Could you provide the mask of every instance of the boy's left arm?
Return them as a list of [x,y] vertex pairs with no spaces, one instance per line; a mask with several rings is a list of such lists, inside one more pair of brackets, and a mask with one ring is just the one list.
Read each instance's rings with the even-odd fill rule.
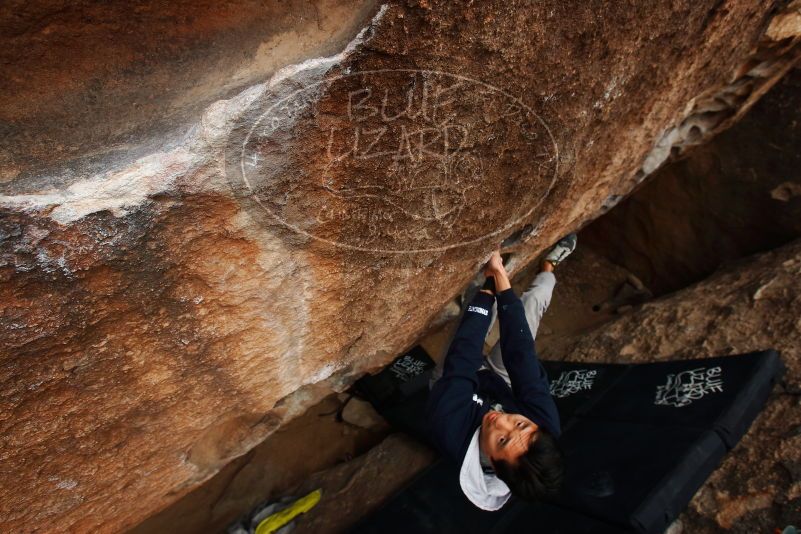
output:
[[494,296],[480,291],[473,299],[464,314],[446,355],[442,377],[432,386],[427,407],[427,418],[432,438],[436,445],[443,451],[457,460],[462,444],[470,432],[476,430],[471,427],[474,407],[473,396],[478,386],[477,372],[483,362],[483,346],[489,325]]

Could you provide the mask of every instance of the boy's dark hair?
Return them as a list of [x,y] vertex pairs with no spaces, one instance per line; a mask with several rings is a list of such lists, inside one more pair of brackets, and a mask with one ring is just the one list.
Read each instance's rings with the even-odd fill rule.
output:
[[516,466],[500,460],[494,462],[494,468],[497,476],[507,484],[514,495],[528,501],[537,501],[544,500],[554,497],[560,490],[563,480],[563,455],[555,438],[549,433],[543,430],[539,430],[537,439],[530,445],[528,451],[520,456]]

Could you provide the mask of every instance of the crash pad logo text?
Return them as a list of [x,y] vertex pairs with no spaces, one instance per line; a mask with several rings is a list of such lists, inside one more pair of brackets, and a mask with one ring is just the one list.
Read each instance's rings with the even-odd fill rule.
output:
[[410,355],[406,355],[391,365],[390,370],[398,379],[404,382],[424,372],[426,368],[426,363],[413,357]]
[[591,390],[597,373],[597,370],[573,370],[562,372],[556,380],[551,381],[550,388],[551,395],[557,398],[563,398],[585,390]]
[[702,367],[695,369],[668,375],[666,385],[657,386],[655,404],[660,405],[678,407],[684,407],[709,394],[723,391],[722,371],[721,367],[706,368]]

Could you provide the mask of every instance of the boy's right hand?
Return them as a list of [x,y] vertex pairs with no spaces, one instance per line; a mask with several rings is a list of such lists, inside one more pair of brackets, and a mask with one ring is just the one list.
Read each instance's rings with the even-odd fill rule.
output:
[[496,249],[485,267],[484,274],[487,277],[494,277],[495,292],[498,294],[512,287],[511,286],[499,249]]
[[493,253],[490,259],[487,263],[484,270],[484,275],[487,277],[494,277],[499,274],[506,274],[506,272],[501,255],[499,249],[496,249]]

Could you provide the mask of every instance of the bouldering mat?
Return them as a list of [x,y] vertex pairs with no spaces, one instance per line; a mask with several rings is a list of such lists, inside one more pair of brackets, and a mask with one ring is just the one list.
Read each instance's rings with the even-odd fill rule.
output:
[[561,443],[565,457],[565,476],[564,489],[557,501],[560,506],[638,532],[661,533],[687,504],[697,489],[718,465],[725,454],[726,447],[716,432],[690,427],[664,426],[596,420],[583,420],[564,433]]
[[400,492],[393,497],[377,512],[365,518],[349,531],[355,534],[445,533],[478,534],[516,532],[536,532],[562,534],[619,534],[631,531],[615,525],[547,503],[532,504],[512,498],[501,511],[489,512],[478,509],[465,498],[458,484],[458,469],[450,462],[440,460],[419,475]]
[[481,510],[472,505],[462,493],[458,483],[458,468],[451,462],[440,460],[428,468],[409,483],[405,489],[390,499],[377,514],[373,514],[352,529],[350,532],[383,534],[397,532],[411,533],[424,532],[457,532],[467,534],[487,533],[500,518],[500,514]]
[[628,365],[611,365],[585,364],[569,362],[556,362],[542,361],[550,380],[550,390],[558,409],[562,426],[565,427],[571,418],[587,411],[608,390],[625,374],[629,367]]
[[[552,379],[552,390],[556,389],[554,396],[558,406],[573,408],[572,415],[608,421],[635,422],[693,427],[716,431],[729,448],[733,447],[746,431],[764,403],[783,370],[782,363],[776,351],[770,350],[735,356],[631,365],[595,365],[587,370],[601,376],[611,373],[618,375],[612,383],[600,383],[596,389],[597,395],[577,396],[575,408],[571,404],[570,395],[559,398],[559,380],[561,373]],[[554,377],[550,366],[545,364],[550,376]]]
[[367,375],[356,382],[353,388],[356,393],[371,403],[378,412],[395,428],[423,441],[428,441],[423,414],[428,396],[429,381],[436,364],[421,346],[416,346],[406,353],[398,357],[388,366],[375,375]]
[[[777,352],[769,350],[736,356],[644,364],[593,364],[544,361],[564,429],[560,442],[565,454],[565,486],[561,496],[552,503],[531,504],[514,498],[498,512],[486,512],[473,507],[462,494],[458,481],[458,466],[442,459],[416,477],[407,487],[354,527],[353,532],[519,532],[530,523],[532,531],[574,533],[661,532],[678,516],[701,485],[750,426],[784,369]],[[383,399],[376,407],[381,413],[393,414],[392,425],[419,433],[427,387],[408,387],[402,392],[397,380],[391,381],[391,396],[372,391],[371,396]]]

